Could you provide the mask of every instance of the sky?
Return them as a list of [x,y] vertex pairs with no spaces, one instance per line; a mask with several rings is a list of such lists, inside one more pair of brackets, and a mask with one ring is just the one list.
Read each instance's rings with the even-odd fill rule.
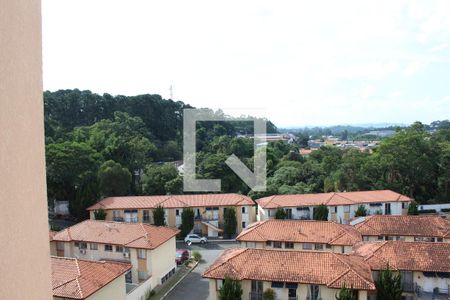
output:
[[419,120],[425,123],[450,118],[450,0],[398,1],[276,1],[152,0],[42,0],[44,90],[77,89],[116,95],[159,94],[164,98],[170,98],[170,86],[173,86],[173,99],[201,107],[238,111],[242,109],[264,111],[264,115],[279,127],[380,123],[410,123]]

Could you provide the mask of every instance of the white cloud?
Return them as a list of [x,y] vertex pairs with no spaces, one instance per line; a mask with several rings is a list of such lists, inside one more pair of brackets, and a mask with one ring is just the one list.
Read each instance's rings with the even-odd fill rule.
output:
[[[269,117],[280,126],[285,125],[364,122],[409,121],[416,112],[408,110],[408,95],[415,92],[416,86],[401,86],[402,94],[392,103],[390,91],[406,77],[429,71],[433,64],[449,61],[447,33],[450,29],[450,10],[445,10],[445,2],[378,1],[374,2],[348,1],[287,1],[282,3],[266,0],[216,2],[203,0],[195,1],[169,0],[165,1],[67,0],[43,0],[44,68],[44,89],[72,88],[89,89],[101,93],[122,94],[157,93],[169,98],[169,87],[173,84],[175,98],[199,107],[265,107]],[[385,112],[391,107],[395,109],[403,105],[402,115]]]

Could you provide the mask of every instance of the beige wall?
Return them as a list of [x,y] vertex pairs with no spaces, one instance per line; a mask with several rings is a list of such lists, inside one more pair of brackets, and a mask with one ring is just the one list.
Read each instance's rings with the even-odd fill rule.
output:
[[[411,236],[399,236],[399,240],[410,242],[411,242],[415,241],[415,237]],[[367,241],[379,241],[378,238],[378,236],[363,236],[363,238],[367,238]],[[449,243],[450,241],[450,239],[443,239],[444,244],[445,243]],[[382,240],[388,240],[386,236],[385,237],[384,235]],[[435,237],[435,242],[437,242],[437,237]],[[425,236],[424,238],[426,238]]]
[[[45,169],[42,79],[41,22],[41,0],[1,0],[0,5],[0,171],[0,199],[3,213],[0,219],[0,239],[2,243],[0,250],[0,269],[2,273],[0,277],[1,299],[51,299],[50,262],[49,251]],[[30,244],[34,248],[30,252]]]
[[[321,299],[335,299],[336,293],[338,293],[340,289],[333,289],[329,288],[324,285],[320,285],[320,291]],[[219,300],[219,294],[217,290],[217,280],[213,279],[209,279],[209,296],[208,300]],[[297,299],[307,299],[309,284],[298,284],[297,293]],[[251,291],[251,280],[245,280],[241,281],[242,291],[243,289],[242,299],[248,299]],[[288,288],[272,288],[276,293],[278,300],[288,300]],[[358,300],[367,300],[367,291],[358,291]],[[269,288],[271,288],[271,282],[263,281],[263,289],[264,291]]]
[[173,238],[161,245],[156,249],[152,250],[150,254],[150,258],[148,261],[148,267],[152,275],[152,288],[159,284],[161,284],[161,278],[168,273],[174,268],[176,268],[175,256],[176,252],[176,242],[175,238]]
[[[294,243],[294,248],[292,249],[286,249],[284,244],[286,243],[282,242],[282,248],[274,248],[273,245],[273,241],[270,246],[268,244],[267,246],[265,242],[258,242],[240,241],[240,246],[242,247],[264,249],[270,249],[291,250],[306,250],[304,249],[303,248],[303,243]],[[323,250],[316,250],[319,251],[326,251],[338,253],[351,253],[352,251],[352,247],[350,246],[331,246],[331,248],[327,248],[324,243],[324,245]],[[310,250],[315,251],[314,245],[313,243],[313,248]]]
[[[246,226],[255,222],[256,220],[256,215],[255,206],[245,206],[247,214],[247,219],[243,220],[242,213],[242,206],[235,206],[237,223],[237,233],[239,234],[242,230],[242,221],[246,221]],[[176,208],[167,209],[166,220],[167,225],[171,227],[179,227],[175,225],[177,225]],[[195,213],[197,208],[199,208],[201,216],[206,217],[207,215],[206,207],[192,207]],[[106,210],[106,221],[112,221],[113,215],[113,210]],[[223,213],[224,207],[219,207],[219,223],[223,225]],[[137,209],[138,213],[138,222],[143,222],[143,209]],[[153,214],[152,209],[148,209],[149,211],[151,223],[153,224]],[[120,212],[120,217],[124,218],[124,209],[118,209]],[[94,211],[90,211],[90,219],[95,219],[94,215]],[[181,225],[181,213],[183,208],[178,208],[180,211],[180,215],[179,222]],[[202,234],[207,234],[207,230],[206,228]]]

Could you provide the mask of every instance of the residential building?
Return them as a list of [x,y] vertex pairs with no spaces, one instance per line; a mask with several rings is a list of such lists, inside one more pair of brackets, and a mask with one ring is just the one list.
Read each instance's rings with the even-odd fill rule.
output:
[[83,299],[88,300],[108,300],[112,299],[119,300],[123,300],[127,299],[125,285],[125,274],[131,269],[131,265],[126,263],[99,261],[91,261],[74,258],[60,257],[51,257],[52,280],[53,300]]
[[[400,272],[401,276],[405,299],[432,299],[431,294],[436,291],[448,297],[450,281],[450,243],[444,243],[413,242],[393,241],[384,241],[382,242],[364,242],[359,244],[354,247],[354,254],[363,257],[365,262],[369,265],[372,271],[374,280],[377,280],[380,271],[386,269],[388,265],[390,269]],[[375,294],[369,293],[370,299],[376,299]],[[438,299],[434,296],[433,299]]]
[[258,207],[258,220],[262,221],[268,219],[274,218],[277,208],[284,208],[288,219],[313,219],[314,209],[322,203],[328,207],[328,220],[337,222],[347,224],[355,217],[355,213],[359,206],[364,206],[369,215],[379,214],[386,215],[406,215],[411,198],[389,190],[378,190],[376,191],[338,192],[310,194],[274,195],[256,200]]
[[87,220],[54,234],[51,242],[52,255],[60,257],[74,257],[82,259],[117,261],[130,263],[133,268],[125,275],[129,290],[142,286],[148,289],[163,283],[175,273],[176,265],[175,261],[176,247],[175,235],[180,231],[167,227],[159,227],[147,224],[137,223],[128,223],[105,221]]
[[344,286],[352,286],[356,291],[359,300],[367,299],[367,292],[375,290],[375,286],[369,266],[365,263],[361,257],[344,254],[339,254],[330,252],[310,251],[298,251],[276,250],[244,248],[226,250],[205,272],[202,276],[209,279],[209,300],[218,300],[219,291],[225,277],[230,277],[241,282],[243,293],[242,299],[263,300],[263,292],[270,287],[276,294],[276,299],[285,300],[309,299],[307,300],[334,299],[340,288]]
[[329,251],[339,253],[350,253],[352,250],[352,246],[361,241],[362,239],[360,234],[353,226],[324,221],[283,220],[270,219],[253,224],[239,235],[237,239],[243,247],[267,249],[308,250]]
[[194,232],[212,237],[216,237],[222,232],[224,211],[230,208],[234,208],[236,212],[237,226],[237,233],[239,233],[251,223],[256,222],[254,203],[249,197],[238,194],[200,194],[196,195],[179,195],[145,196],[109,197],[88,208],[90,212],[90,218],[94,220],[94,212],[99,209],[106,210],[106,220],[122,221],[134,223],[138,222],[147,223],[153,223],[153,210],[159,206],[163,207],[165,211],[165,221],[168,226],[178,228],[182,221],[181,217],[183,209],[190,208],[194,211],[195,219]]
[[1,299],[22,299],[45,300],[51,299],[50,261],[48,239],[47,199],[46,190],[44,125],[42,77],[42,47],[41,0],[1,0],[0,5],[0,154],[0,200],[4,213],[0,219],[0,240],[3,244],[0,248],[0,283]]
[[450,220],[437,216],[387,216],[378,215],[374,216],[362,217],[352,222],[352,223],[361,234],[364,241],[391,240],[416,241],[437,242],[445,242],[450,243]]

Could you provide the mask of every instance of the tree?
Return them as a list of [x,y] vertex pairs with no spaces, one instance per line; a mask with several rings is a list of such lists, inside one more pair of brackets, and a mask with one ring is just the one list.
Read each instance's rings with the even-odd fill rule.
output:
[[273,300],[277,299],[275,298],[276,294],[275,296],[275,291],[273,289],[269,288],[268,288],[264,291],[263,295],[263,299],[266,300]]
[[328,219],[328,209],[326,205],[322,204],[314,208],[313,214],[313,218],[314,220],[318,220],[327,221]]
[[378,280],[375,282],[377,291],[377,299],[390,300],[400,300],[403,292],[401,281],[401,277],[400,273],[395,274],[390,270],[388,265],[388,267],[380,272]]
[[159,226],[164,226],[166,225],[165,220],[165,212],[163,207],[161,206],[157,206],[153,211],[153,213],[154,225]]
[[94,216],[95,220],[105,220],[106,218],[106,214],[105,210],[101,209],[97,209],[99,210],[94,211]]
[[194,226],[194,211],[190,208],[184,208],[182,212],[181,217],[182,223],[180,227],[181,232],[181,236],[184,237],[188,234],[190,233]]
[[232,207],[228,207],[224,209],[224,234],[226,238],[230,238],[234,236],[236,233],[237,223],[236,216],[236,212],[234,208]]
[[165,183],[165,189],[167,194],[172,195],[179,195],[183,193],[183,179],[181,176],[177,176],[177,177]]
[[100,191],[101,195],[105,197],[112,196],[120,196],[127,195],[130,189],[131,180],[132,176],[129,170],[118,163],[117,163],[112,160],[108,160],[101,165],[98,172],[98,178]]
[[337,295],[335,296],[336,300],[357,300],[357,298],[353,290],[344,286],[345,287],[342,287]]
[[169,182],[177,178],[178,176],[178,171],[173,164],[167,163],[159,165],[155,164],[148,165],[145,170],[144,175],[142,179],[142,190],[144,194],[149,195],[163,195],[167,194],[166,185]]
[[49,200],[65,200],[69,201],[69,209],[72,216],[81,220],[87,217],[86,208],[97,201],[99,197],[97,179],[98,166],[102,159],[102,156],[85,143],[81,143],[66,141],[66,142],[50,144],[46,146],[47,184],[47,188]]
[[364,205],[359,205],[355,213],[355,217],[362,217],[367,215],[367,211]]
[[234,280],[228,277],[226,277],[222,286],[219,291],[220,299],[223,300],[241,300],[243,292],[240,281]]
[[411,201],[411,202],[408,208],[408,215],[418,215],[418,206],[416,201]]
[[275,216],[275,219],[286,219],[286,212],[283,208],[279,207],[280,208],[277,208]]

